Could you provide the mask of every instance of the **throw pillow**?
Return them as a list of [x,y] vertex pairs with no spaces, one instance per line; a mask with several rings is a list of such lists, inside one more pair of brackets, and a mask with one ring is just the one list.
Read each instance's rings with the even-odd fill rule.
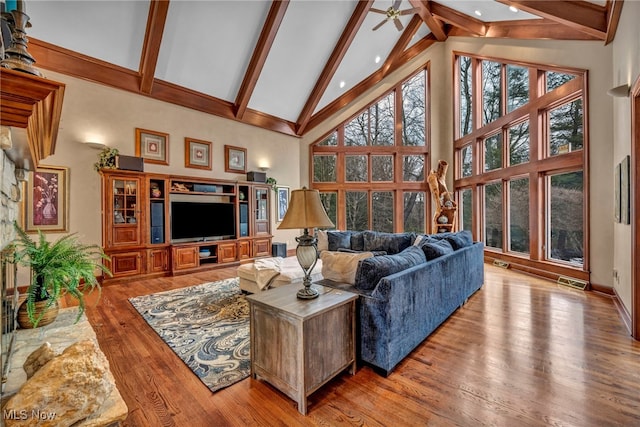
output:
[[454,250],[457,250],[469,246],[473,245],[473,240],[471,232],[468,230],[464,230],[457,232],[453,232],[441,233],[431,236],[436,239],[443,239],[448,241],[451,245]]
[[364,251],[385,251],[389,254],[396,254],[411,246],[412,240],[412,233],[390,233],[371,231],[364,231]]
[[358,267],[355,279],[354,287],[361,290],[369,290],[374,289],[380,279],[390,275],[420,264],[426,261],[425,256],[422,250],[415,246],[410,246],[400,253],[392,255],[384,255],[368,258],[361,261]]
[[360,231],[355,231],[357,232],[352,232],[351,235],[350,239],[351,249],[357,251],[363,251],[364,249],[364,233]]
[[328,251],[336,251],[341,248],[351,249],[351,232],[347,231],[328,231]]
[[453,248],[447,239],[429,239],[422,244],[420,248],[423,252],[425,256],[427,261],[432,260],[441,256],[445,255],[449,253],[453,253]]
[[344,283],[354,284],[359,261],[373,256],[373,254],[369,252],[359,252],[355,253],[341,252],[325,251],[321,253],[320,257],[322,261],[322,272],[323,278],[334,281]]
[[327,231],[325,230],[316,230],[317,246],[318,253],[323,251],[328,250],[328,238]]

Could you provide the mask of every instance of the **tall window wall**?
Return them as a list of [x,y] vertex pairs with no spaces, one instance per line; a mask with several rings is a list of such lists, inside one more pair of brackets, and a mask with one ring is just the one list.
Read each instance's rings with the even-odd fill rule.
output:
[[429,164],[427,132],[428,120],[428,67],[398,85],[352,118],[339,126],[326,137],[312,145],[312,187],[318,189],[328,214],[338,229],[359,230],[368,229],[389,232],[411,231],[424,232],[428,223],[426,219],[429,203],[424,166]]
[[494,257],[518,262],[532,269],[549,269],[561,274],[573,271],[584,273],[588,270],[587,201],[587,119],[585,97],[587,83],[585,70],[551,68],[543,65],[516,63],[464,54],[456,54],[455,59],[456,138],[455,143],[455,187],[460,207],[460,223],[463,228],[472,230],[477,238],[484,241],[487,251]]

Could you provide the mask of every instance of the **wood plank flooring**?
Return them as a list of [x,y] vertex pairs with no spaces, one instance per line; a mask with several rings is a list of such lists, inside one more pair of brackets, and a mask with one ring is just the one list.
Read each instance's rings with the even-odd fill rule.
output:
[[266,383],[249,378],[215,393],[210,392],[143,320],[128,302],[127,298],[236,276],[234,268],[174,277],[147,280],[104,286],[99,305],[88,304],[88,317],[109,360],[120,391],[130,410],[125,426],[354,426],[544,426],[640,426],[640,343],[630,338],[610,297],[559,286],[551,282],[486,265],[485,286],[404,360],[389,377],[384,378],[368,367],[360,367],[354,377],[345,372],[310,396],[308,416],[298,414],[294,402]]

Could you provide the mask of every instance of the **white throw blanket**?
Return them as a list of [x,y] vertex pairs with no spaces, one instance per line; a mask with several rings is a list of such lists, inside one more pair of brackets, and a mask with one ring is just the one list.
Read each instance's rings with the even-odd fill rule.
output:
[[[277,277],[279,281],[292,281],[304,277],[304,272],[296,257],[289,257],[285,258],[279,257],[271,258],[260,258],[256,260],[253,265],[255,272],[255,280],[258,287],[263,289],[271,284],[273,280]],[[320,272],[322,268],[321,260],[318,260],[311,273]]]

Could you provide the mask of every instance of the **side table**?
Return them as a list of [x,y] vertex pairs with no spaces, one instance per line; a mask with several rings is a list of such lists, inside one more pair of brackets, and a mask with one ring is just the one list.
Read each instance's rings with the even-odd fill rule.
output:
[[352,293],[318,285],[313,285],[320,291],[320,297],[310,300],[303,300],[296,297],[297,286],[284,286],[247,296],[250,306],[251,371],[251,377],[263,379],[297,402],[299,412],[306,416],[307,410],[307,397],[348,367],[351,374],[356,374],[356,351],[355,304],[358,296]]

